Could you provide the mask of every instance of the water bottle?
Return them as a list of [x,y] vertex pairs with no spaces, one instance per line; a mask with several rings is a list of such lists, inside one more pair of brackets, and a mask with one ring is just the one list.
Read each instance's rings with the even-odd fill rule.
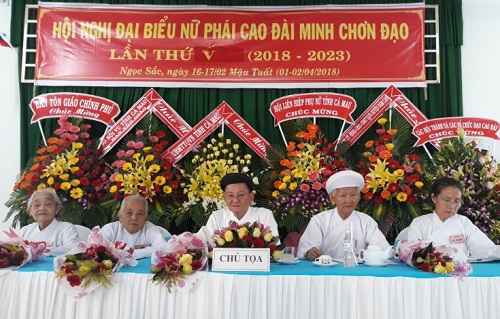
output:
[[354,251],[354,243],[351,232],[350,230],[346,230],[343,242],[344,252],[344,267],[355,267],[359,264],[357,264],[357,260]]

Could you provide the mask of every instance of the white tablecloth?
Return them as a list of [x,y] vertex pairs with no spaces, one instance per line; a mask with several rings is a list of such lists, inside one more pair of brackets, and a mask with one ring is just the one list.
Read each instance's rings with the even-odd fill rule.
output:
[[58,285],[53,273],[45,271],[31,272],[13,272],[0,276],[0,308],[1,318],[18,319],[86,318],[90,319],[107,318],[133,319],[144,318],[177,318],[181,319],[220,318],[250,319],[261,318],[284,318],[289,319],[318,318],[395,318],[454,318],[500,318],[500,277],[469,277],[463,280],[450,277],[428,278],[350,276],[237,275],[207,272],[204,278],[188,293],[177,292],[171,293],[164,287],[151,283],[151,274],[118,273],[113,280],[113,288],[99,288],[81,300],[75,301],[69,299]]

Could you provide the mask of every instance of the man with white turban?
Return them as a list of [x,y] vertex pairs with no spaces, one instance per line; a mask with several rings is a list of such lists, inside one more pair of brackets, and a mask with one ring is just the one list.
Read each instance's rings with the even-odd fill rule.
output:
[[361,249],[365,249],[368,244],[375,243],[385,250],[389,247],[389,243],[379,229],[376,221],[366,214],[355,210],[359,202],[361,197],[360,193],[364,186],[364,179],[361,174],[349,170],[336,173],[329,178],[326,184],[326,189],[329,195],[330,200],[337,207],[313,216],[300,240],[298,254],[299,258],[304,258],[313,260],[322,255],[329,255],[335,259],[343,258],[344,254],[343,241],[346,230],[352,229],[352,236],[355,246],[355,253],[358,254]]

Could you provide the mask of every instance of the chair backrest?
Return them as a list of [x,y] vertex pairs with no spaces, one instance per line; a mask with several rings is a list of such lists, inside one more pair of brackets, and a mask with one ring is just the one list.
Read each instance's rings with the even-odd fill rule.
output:
[[78,232],[78,234],[80,241],[87,241],[89,234],[90,236],[91,231],[90,229],[84,226],[80,225],[74,225],[76,228]]

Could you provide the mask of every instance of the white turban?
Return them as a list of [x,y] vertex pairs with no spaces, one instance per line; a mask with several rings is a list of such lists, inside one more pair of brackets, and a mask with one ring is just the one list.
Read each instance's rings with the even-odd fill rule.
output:
[[326,184],[326,190],[330,195],[335,189],[349,187],[356,187],[360,193],[364,186],[364,179],[362,175],[354,171],[348,170],[344,170],[346,171],[341,171],[336,173],[329,177]]

